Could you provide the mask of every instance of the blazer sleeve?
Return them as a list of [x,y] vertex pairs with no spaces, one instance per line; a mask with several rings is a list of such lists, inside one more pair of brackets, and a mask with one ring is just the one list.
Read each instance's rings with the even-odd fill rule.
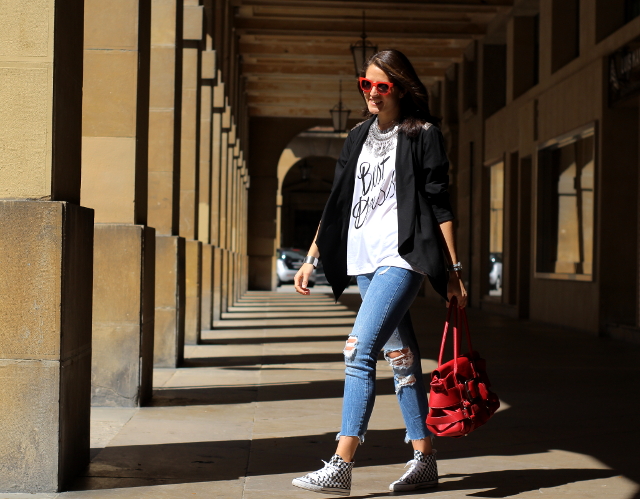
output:
[[436,219],[439,224],[448,221],[453,220],[454,216],[449,197],[449,174],[448,176],[449,162],[446,153],[443,135],[437,126],[432,125],[427,129],[421,131],[421,139],[423,144],[422,151],[423,155],[422,162],[425,179],[424,189],[427,197],[432,207]]

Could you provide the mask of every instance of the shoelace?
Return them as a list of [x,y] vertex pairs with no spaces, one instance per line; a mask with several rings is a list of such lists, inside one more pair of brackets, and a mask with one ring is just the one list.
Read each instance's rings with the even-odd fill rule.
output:
[[320,483],[323,480],[327,480],[331,479],[333,474],[335,474],[338,470],[338,468],[323,460],[322,461],[325,466],[321,469],[317,471],[311,473],[307,475],[308,479],[316,483]]
[[413,473],[418,465],[418,463],[425,464],[415,459],[408,461],[405,466],[405,469],[408,465],[412,467],[406,472],[404,474],[398,481],[402,481],[404,480]]

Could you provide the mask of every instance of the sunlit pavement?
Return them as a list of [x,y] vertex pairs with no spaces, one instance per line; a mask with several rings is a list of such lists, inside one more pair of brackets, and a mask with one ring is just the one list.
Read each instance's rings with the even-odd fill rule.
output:
[[[308,298],[284,290],[277,293],[250,292],[224,318],[220,329],[204,332],[202,345],[186,346],[186,365],[178,369],[157,369],[154,374],[155,393],[152,406],[139,409],[97,408],[92,411],[92,463],[85,475],[75,482],[72,493],[30,495],[0,494],[0,498],[210,498],[248,499],[325,497],[291,487],[291,479],[318,468],[332,455],[340,420],[343,371],[342,349],[360,297],[347,293],[338,305],[317,287]],[[640,446],[638,427],[640,404],[632,386],[637,379],[640,347],[546,325],[519,322],[470,309],[470,318],[475,346],[488,361],[488,370],[503,407],[486,426],[464,439],[436,439],[441,485],[436,489],[393,497],[463,498],[461,497],[638,498],[640,476],[637,451]],[[366,441],[356,456],[352,498],[387,497],[389,483],[402,475],[405,462],[411,458],[410,446],[404,444],[403,424],[393,391],[390,367],[379,362],[377,400]],[[445,310],[418,298],[412,310],[415,327],[419,335],[425,373],[434,368]]]

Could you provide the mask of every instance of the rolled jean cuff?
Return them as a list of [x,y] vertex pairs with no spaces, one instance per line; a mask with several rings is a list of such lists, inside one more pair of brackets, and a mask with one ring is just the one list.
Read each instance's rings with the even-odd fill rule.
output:
[[426,430],[426,434],[425,436],[421,436],[417,438],[411,438],[409,435],[408,430],[407,433],[406,431],[404,443],[409,443],[413,441],[423,440],[429,438],[433,439],[434,435],[428,430]]
[[[361,434],[363,435],[358,435],[357,438],[359,439],[359,443],[360,445],[364,443],[365,439],[365,434]],[[342,435],[341,432],[338,432],[336,436],[336,441],[340,441],[339,440],[341,436],[346,436],[355,437],[355,435]]]

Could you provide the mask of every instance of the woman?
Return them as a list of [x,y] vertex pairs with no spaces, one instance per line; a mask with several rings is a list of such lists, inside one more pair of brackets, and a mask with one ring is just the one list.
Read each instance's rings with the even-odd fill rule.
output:
[[408,311],[426,275],[436,290],[446,299],[456,296],[460,307],[466,306],[466,294],[455,249],[452,213],[448,196],[448,163],[441,133],[429,111],[427,92],[408,59],[399,50],[377,52],[366,64],[359,79],[359,89],[366,103],[366,120],[349,133],[337,164],[333,187],[315,239],[294,281],[297,292],[308,296],[309,277],[321,254],[325,272],[337,300],[352,277],[356,275],[363,301],[344,349],[346,371],[341,428],[336,453],[322,469],[293,480],[293,485],[316,492],[349,495],[354,453],[363,441],[375,399],[375,371],[378,354],[382,349],[394,372],[394,385],[407,430],[406,441],[412,443],[414,454],[409,471],[389,486],[391,491],[437,486],[438,479],[435,452],[426,423],[428,404],[420,364],[420,355]]

